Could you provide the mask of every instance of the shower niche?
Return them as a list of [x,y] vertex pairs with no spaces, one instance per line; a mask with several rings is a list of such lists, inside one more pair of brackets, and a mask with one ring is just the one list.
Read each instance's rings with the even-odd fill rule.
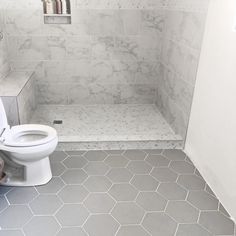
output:
[[71,24],[71,5],[70,0],[42,0],[43,4],[44,22],[46,24]]

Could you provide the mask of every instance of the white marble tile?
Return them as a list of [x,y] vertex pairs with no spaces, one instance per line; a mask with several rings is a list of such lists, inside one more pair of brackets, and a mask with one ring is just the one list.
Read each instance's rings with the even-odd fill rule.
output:
[[39,35],[43,32],[41,32],[41,27],[43,23],[43,15],[41,10],[35,9],[14,9],[12,10],[8,9],[7,12],[5,19],[6,26],[6,30],[9,35],[13,35],[17,36],[22,35],[22,36],[27,35]]
[[83,60],[83,59],[87,60],[91,59],[91,37],[89,36],[85,36],[83,37],[67,37],[66,40],[66,59],[70,60],[73,59],[78,59]]
[[51,36],[47,37],[47,43],[49,51],[50,57],[50,58],[54,60],[65,59],[66,55],[67,55],[67,51],[66,40],[64,37],[56,36]]
[[0,81],[1,86],[0,89],[0,96],[17,96],[30,78],[32,74],[32,72],[11,72],[9,75],[4,78],[3,77]]
[[147,36],[118,36],[120,37],[115,37],[115,50],[114,59],[125,60],[143,60],[158,61],[160,57],[161,45],[161,37],[155,37],[155,41],[154,38]]
[[91,35],[113,36],[116,35],[124,34],[124,28],[122,20],[120,16],[119,11],[109,10],[91,10],[90,13],[91,15],[89,25],[89,31]]
[[1,9],[0,12],[0,31],[1,31],[3,35],[3,39],[0,42],[0,78],[5,77],[8,73],[10,71],[9,58],[8,54],[7,45],[6,32],[4,22],[4,13]]
[[54,84],[58,82],[69,83],[81,83],[82,85],[88,83],[90,79],[91,75],[91,65],[90,61],[86,60],[65,60],[67,61],[61,60],[53,60],[49,61],[44,61],[43,64],[44,70],[44,74],[42,78],[40,79],[39,84],[42,82],[54,83]]
[[13,126],[14,125],[19,125],[19,119],[17,105],[16,97],[1,97],[2,101],[4,105],[5,110],[8,120],[9,125]]
[[121,18],[123,22],[124,28],[124,34],[127,35],[139,35],[141,30],[141,11],[133,10],[120,10],[119,13]]
[[68,85],[70,84],[60,83],[55,84],[57,85],[50,83],[41,83],[36,85],[36,95],[38,103],[40,104],[44,103],[45,104],[67,104],[68,100],[67,93],[68,95]]
[[186,113],[190,112],[191,106],[193,93],[194,87],[192,86],[188,83],[183,80],[181,76],[179,76],[164,66],[161,66],[162,74],[162,78],[163,80],[161,88],[165,90],[165,91],[168,95],[176,104],[181,109]]
[[112,59],[114,55],[115,45],[114,37],[112,36],[93,36],[91,39],[91,49],[92,59],[103,60],[108,60]]
[[157,106],[167,121],[171,126],[175,132],[185,138],[187,126],[189,117],[189,113],[186,113],[181,110],[176,104],[167,94],[164,90],[164,89],[159,88],[161,89],[157,89],[157,95],[156,102]]
[[12,36],[8,37],[9,45],[11,45],[10,54],[10,59],[27,60],[30,58],[33,60],[43,60],[50,59],[50,54],[47,37],[41,37],[36,36],[36,37],[31,36],[17,37]]
[[204,28],[205,25],[206,13],[191,12],[179,11],[166,11],[165,22],[165,30],[164,37],[181,43],[185,45],[194,49],[200,50],[201,46]]
[[36,108],[37,103],[36,100],[35,86],[35,82],[33,77],[31,77],[31,78],[24,87],[21,91],[19,95],[17,96],[18,112],[19,116],[20,124],[25,124],[29,123],[31,117],[33,113]]

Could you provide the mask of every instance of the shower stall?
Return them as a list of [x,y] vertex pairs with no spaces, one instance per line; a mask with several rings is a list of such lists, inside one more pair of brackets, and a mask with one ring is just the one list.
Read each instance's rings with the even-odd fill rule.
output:
[[[28,114],[17,120],[10,117],[13,123],[38,123],[50,125],[57,129],[60,142],[59,148],[66,149],[100,149],[141,148],[145,149],[160,148],[179,148],[183,147],[187,129],[203,35],[208,4],[208,0],[134,0],[130,1],[116,0],[90,0],[71,0],[70,4],[71,8],[70,20],[61,22],[61,16],[53,16],[53,20],[45,21],[42,2],[38,0],[10,0],[4,3],[0,2],[0,23],[4,38],[0,44],[0,50],[5,56],[0,62],[0,74],[5,82],[1,84],[0,96],[7,98],[11,96],[2,92],[6,87],[18,82],[17,76],[8,86],[6,75],[2,72],[8,68],[8,73],[16,72],[25,75],[30,73],[30,86],[28,81],[22,87],[27,89],[20,98],[20,93],[23,89],[18,88],[15,109],[17,114]],[[24,97],[24,110],[20,112],[21,97]]]

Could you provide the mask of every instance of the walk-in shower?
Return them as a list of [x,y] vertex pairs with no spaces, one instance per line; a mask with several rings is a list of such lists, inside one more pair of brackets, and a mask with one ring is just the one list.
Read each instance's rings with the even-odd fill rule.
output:
[[[14,103],[7,99],[11,97],[15,102],[14,108],[18,118],[12,119],[12,123],[40,123],[50,125],[57,129],[61,147],[80,148],[106,148],[178,148],[182,147],[186,132],[194,88],[196,74],[204,29],[208,1],[118,1],[71,1],[71,13],[64,16],[71,18],[67,21],[59,22],[62,18],[52,15],[44,15],[42,1],[27,0],[25,1],[10,1],[1,7],[1,28],[4,34],[5,44],[1,43],[1,49],[6,55],[1,67],[24,73],[31,71],[21,83],[17,85],[17,92],[7,94],[2,91],[13,83],[6,83],[0,91],[6,106]],[[13,115],[12,108],[6,109]]]

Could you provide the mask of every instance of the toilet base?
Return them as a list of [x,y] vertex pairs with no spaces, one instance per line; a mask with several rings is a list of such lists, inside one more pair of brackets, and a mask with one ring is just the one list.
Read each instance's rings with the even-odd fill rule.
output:
[[24,168],[24,172],[23,176],[11,176],[9,174],[6,180],[2,185],[9,186],[34,186],[43,185],[47,183],[51,180],[52,176],[51,168],[49,159],[50,158],[46,157],[38,161],[32,162],[22,162],[14,160],[17,164],[22,165]]

